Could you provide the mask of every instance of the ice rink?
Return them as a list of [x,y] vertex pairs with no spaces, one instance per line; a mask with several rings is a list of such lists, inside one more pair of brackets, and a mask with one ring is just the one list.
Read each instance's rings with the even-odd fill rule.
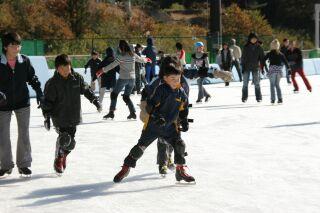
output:
[[[111,121],[103,121],[102,116],[106,114],[110,101],[108,92],[105,97],[103,114],[97,113],[95,108],[84,97],[82,101],[83,124],[78,127],[76,135],[77,144],[75,149],[68,157],[67,168],[62,177],[57,177],[53,169],[54,152],[57,133],[52,129],[49,133],[44,129],[42,113],[36,106],[35,99],[32,99],[32,107],[30,129],[33,157],[32,178],[21,178],[15,168],[11,176],[0,179],[0,213],[12,213],[16,212],[31,213],[132,213],[161,213],[165,212],[204,213],[320,213],[320,76],[308,76],[314,91],[309,93],[298,76],[300,94],[294,94],[292,85],[287,85],[285,78],[281,81],[284,105],[270,106],[269,80],[262,80],[263,103],[256,103],[254,95],[254,87],[250,86],[248,103],[241,103],[241,82],[231,83],[229,89],[222,84],[209,85],[205,86],[213,97],[209,103],[195,104],[197,96],[197,86],[191,86],[190,101],[193,105],[188,116],[196,121],[190,125],[190,130],[182,135],[187,145],[187,151],[189,155],[186,159],[189,171],[196,179],[196,185],[177,185],[172,171],[165,179],[159,176],[156,161],[156,142],[150,146],[126,179],[120,184],[113,184],[113,177],[120,169],[124,158],[140,136],[142,125],[141,121],[126,121],[128,111],[123,101],[119,97],[115,120]],[[11,128],[11,137],[14,151],[17,138],[17,127],[15,117],[12,117]],[[139,103],[140,96],[133,96],[135,104]]]

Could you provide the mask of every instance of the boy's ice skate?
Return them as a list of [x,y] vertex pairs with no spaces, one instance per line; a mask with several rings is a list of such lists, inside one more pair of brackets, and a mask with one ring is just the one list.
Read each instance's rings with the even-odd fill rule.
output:
[[159,165],[159,174],[163,177],[165,177],[168,172],[167,171],[168,169],[166,165]]
[[66,166],[65,164],[65,160],[64,155],[63,155],[56,157],[56,158],[54,162],[54,169],[59,176],[63,174],[61,173],[63,173]]
[[183,165],[177,165],[176,168],[176,172],[175,177],[176,175],[176,179],[179,183],[182,179],[183,180],[188,183],[192,183],[191,182],[195,183],[195,179],[191,175],[187,174],[185,168],[187,167]]
[[122,181],[122,179],[123,179],[128,176],[128,175],[130,171],[130,167],[129,167],[125,165],[123,165],[122,168],[117,174],[114,178],[114,183],[118,183]]

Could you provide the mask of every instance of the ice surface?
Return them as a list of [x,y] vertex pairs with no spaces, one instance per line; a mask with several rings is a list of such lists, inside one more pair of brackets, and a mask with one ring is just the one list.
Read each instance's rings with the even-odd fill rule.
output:
[[[78,127],[76,135],[77,144],[75,149],[68,157],[67,169],[62,177],[57,177],[53,170],[54,151],[57,134],[53,129],[49,133],[44,129],[42,116],[33,98],[30,126],[30,134],[33,153],[32,178],[28,179],[20,178],[16,168],[11,176],[0,180],[0,213],[22,212],[27,213],[81,213],[85,212],[92,213],[128,213],[132,212],[145,213],[181,212],[190,213],[320,213],[320,140],[320,95],[320,76],[309,76],[313,89],[312,93],[308,92],[299,77],[300,93],[294,95],[292,85],[288,86],[283,78],[281,82],[284,99],[284,105],[270,106],[269,83],[266,79],[262,81],[263,103],[256,103],[253,93],[254,89],[251,85],[247,104],[241,103],[241,83],[231,83],[229,89],[222,84],[205,86],[213,97],[209,103],[199,104],[194,103],[197,97],[197,86],[191,86],[191,102],[194,106],[190,111],[190,117],[196,121],[190,125],[190,131],[182,134],[187,146],[187,151],[189,155],[186,159],[192,175],[196,178],[197,184],[189,186],[176,185],[174,173],[168,174],[166,178],[159,177],[156,161],[156,142],[150,146],[126,179],[120,185],[112,182],[114,175],[119,171],[124,158],[140,136],[142,125],[141,121],[127,121],[128,109],[119,97],[115,121],[102,121],[102,117],[106,112],[110,101],[108,92],[105,97],[103,114],[97,114],[94,106],[84,98],[82,99],[83,124]],[[17,133],[16,120],[13,116],[11,123],[11,137],[14,154],[16,145]],[[140,97],[136,95],[132,98],[136,105]]]

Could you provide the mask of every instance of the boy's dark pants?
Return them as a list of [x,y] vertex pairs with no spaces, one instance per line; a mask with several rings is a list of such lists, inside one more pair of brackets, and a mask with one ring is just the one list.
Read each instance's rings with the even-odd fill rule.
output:
[[185,164],[185,142],[181,139],[180,132],[176,128],[175,124],[171,124],[164,127],[160,127],[159,125],[155,124],[153,120],[151,120],[146,127],[142,132],[141,136],[138,142],[131,150],[129,154],[124,161],[124,165],[135,168],[136,164],[136,161],[142,156],[145,149],[155,140],[161,136],[167,143],[171,144],[174,150],[174,164]]
[[[68,155],[74,148],[76,143],[75,139],[74,139],[76,131],[76,126],[72,126],[74,127],[57,127],[56,130],[59,135],[56,144],[56,148],[55,157],[62,156],[60,155],[66,154]],[[59,137],[59,136],[64,133],[68,133],[71,137],[71,142],[69,146],[65,148],[62,148],[60,144]]]
[[173,151],[173,147],[169,144],[162,138],[158,138],[157,145],[158,150],[157,157],[157,164],[159,164],[161,166],[167,165]]

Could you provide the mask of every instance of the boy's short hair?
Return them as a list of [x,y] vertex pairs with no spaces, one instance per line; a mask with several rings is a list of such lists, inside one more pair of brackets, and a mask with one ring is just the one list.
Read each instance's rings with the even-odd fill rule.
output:
[[141,48],[142,48],[142,45],[138,43],[137,43],[135,47],[136,49]]
[[182,73],[182,68],[180,63],[177,57],[171,56],[166,56],[161,64],[159,75],[160,78],[163,78],[164,76],[173,75],[181,75]]
[[94,50],[92,50],[91,53],[91,55],[98,55],[99,54],[98,51]]
[[2,38],[2,51],[5,55],[6,52],[5,47],[7,47],[11,44],[18,45],[20,45],[22,40],[19,34],[14,32],[8,32],[10,33],[5,33]]
[[55,59],[55,67],[57,70],[59,66],[64,66],[71,65],[71,60],[69,56],[65,54],[62,54],[58,55]]
[[283,42],[287,42],[288,40],[288,38],[284,38],[283,41]]

